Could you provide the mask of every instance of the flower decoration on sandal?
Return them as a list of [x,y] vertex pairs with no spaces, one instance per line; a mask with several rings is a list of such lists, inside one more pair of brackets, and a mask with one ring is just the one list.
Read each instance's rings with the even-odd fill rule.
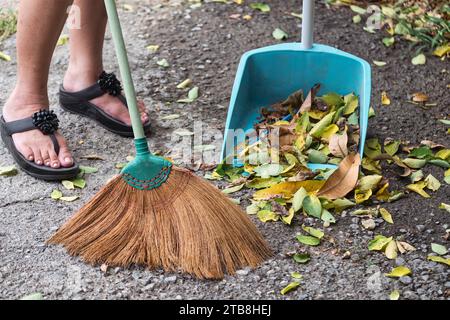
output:
[[121,83],[117,78],[114,73],[107,73],[103,71],[100,76],[98,82],[99,85],[102,90],[107,93],[113,96],[117,96],[121,94],[122,88]]
[[51,111],[43,109],[33,114],[32,119],[33,125],[46,135],[48,135],[52,134],[58,130],[59,126],[59,121],[56,115],[53,110]]

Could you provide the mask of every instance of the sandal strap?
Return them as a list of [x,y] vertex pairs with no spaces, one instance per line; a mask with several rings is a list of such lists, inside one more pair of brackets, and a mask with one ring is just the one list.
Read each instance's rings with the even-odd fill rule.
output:
[[6,133],[10,136],[14,135],[13,134],[25,132],[33,130],[39,130],[44,134],[49,136],[53,144],[56,154],[59,154],[60,146],[56,137],[54,133],[58,128],[58,122],[56,115],[52,112],[47,111],[49,110],[42,110],[37,112],[32,116],[28,118],[13,121],[4,123]]
[[122,87],[120,82],[117,78],[114,73],[106,73],[104,70],[99,77],[98,81],[91,86],[83,90],[76,92],[67,92],[62,85],[60,88],[60,97],[63,102],[68,103],[74,103],[87,102],[94,99],[107,94],[114,96],[120,99],[123,104],[128,108],[127,104],[126,99],[122,94]]

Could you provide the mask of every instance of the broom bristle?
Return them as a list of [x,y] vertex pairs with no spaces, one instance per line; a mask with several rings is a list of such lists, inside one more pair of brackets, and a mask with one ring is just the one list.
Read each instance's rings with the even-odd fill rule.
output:
[[113,179],[66,223],[48,242],[64,245],[71,255],[79,255],[87,262],[93,264],[104,263],[111,266],[129,266],[133,264],[145,265],[150,268],[162,267],[166,271],[181,270],[201,278],[221,279],[225,273],[234,274],[236,270],[246,266],[255,267],[272,255],[271,251],[257,229],[240,207],[233,203],[218,189],[184,169],[174,167],[167,181],[158,188],[151,190],[139,190],[129,186],[119,175]]

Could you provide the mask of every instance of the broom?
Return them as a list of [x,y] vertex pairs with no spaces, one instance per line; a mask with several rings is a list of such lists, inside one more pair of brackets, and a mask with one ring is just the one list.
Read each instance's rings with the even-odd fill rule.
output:
[[216,188],[187,170],[173,166],[169,161],[155,156],[150,153],[140,118],[123,36],[114,0],[105,0],[111,30],[117,54],[135,137],[136,158],[123,169],[120,175],[113,178],[83,207],[49,239],[49,243],[63,245],[71,255],[80,256],[86,263],[127,267],[133,264],[144,265],[151,269],[161,267],[166,271],[184,271],[200,278],[221,279],[226,273],[234,274],[236,270],[246,266],[255,267],[272,255],[271,251],[258,231],[244,212]]

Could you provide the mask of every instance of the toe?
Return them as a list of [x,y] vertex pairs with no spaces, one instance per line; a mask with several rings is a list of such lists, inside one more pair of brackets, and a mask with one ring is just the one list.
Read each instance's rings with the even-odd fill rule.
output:
[[64,167],[70,167],[73,165],[74,161],[70,151],[65,140],[61,135],[57,135],[58,142],[60,146],[60,149],[58,157],[60,164]]
[[30,147],[26,146],[18,146],[17,148],[20,153],[29,161],[34,161],[34,155],[33,151]]
[[145,113],[141,113],[141,119],[142,123],[146,123],[149,119],[148,115]]
[[49,152],[51,167],[54,168],[59,168],[60,166],[60,162],[58,158],[58,156],[54,150],[55,149],[50,150]]
[[48,167],[50,167],[51,163],[50,156],[48,150],[41,150],[42,160],[43,158],[43,164]]
[[38,148],[33,148],[33,154],[34,162],[38,165],[43,165],[43,160],[40,149]]

